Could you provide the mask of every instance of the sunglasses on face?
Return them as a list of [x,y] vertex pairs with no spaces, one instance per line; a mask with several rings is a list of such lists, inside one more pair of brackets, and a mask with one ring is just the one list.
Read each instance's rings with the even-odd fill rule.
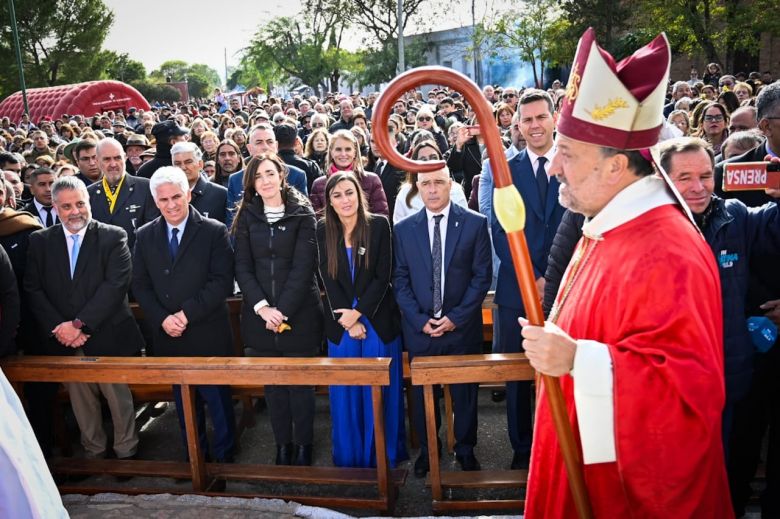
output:
[[432,118],[430,117],[425,116],[423,117],[418,117],[417,120],[419,122],[428,122],[432,121]]
[[506,94],[503,94],[502,97],[504,99],[514,98],[517,97],[516,94],[510,93]]
[[325,124],[323,123],[312,123],[312,128],[316,128],[325,127]]

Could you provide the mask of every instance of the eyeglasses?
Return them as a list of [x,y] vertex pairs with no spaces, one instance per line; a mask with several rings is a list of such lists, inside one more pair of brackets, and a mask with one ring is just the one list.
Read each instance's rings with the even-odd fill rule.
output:
[[705,115],[703,118],[704,121],[711,122],[720,122],[724,120],[724,116],[722,114],[720,115]]
[[502,97],[504,99],[513,98],[517,97],[517,95],[513,93],[509,93],[507,94],[503,94]]
[[312,123],[312,128],[316,128],[325,127],[325,124],[320,122],[318,123]]
[[418,117],[417,120],[419,122],[428,122],[432,121],[432,118],[430,117],[425,116],[423,117]]

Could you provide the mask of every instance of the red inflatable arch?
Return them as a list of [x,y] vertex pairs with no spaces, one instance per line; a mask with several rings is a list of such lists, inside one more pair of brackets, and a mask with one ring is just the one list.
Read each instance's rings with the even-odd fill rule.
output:
[[[135,107],[139,109],[149,110],[150,106],[146,99],[133,87],[118,81],[102,80],[75,84],[33,89],[26,90],[31,120],[36,123],[45,116],[49,116],[56,120],[64,114],[73,115],[79,114],[89,116],[109,110],[123,109],[126,114],[129,107]],[[18,122],[24,112],[23,98],[21,91],[11,95],[0,103],[0,117],[7,116],[14,122]]]

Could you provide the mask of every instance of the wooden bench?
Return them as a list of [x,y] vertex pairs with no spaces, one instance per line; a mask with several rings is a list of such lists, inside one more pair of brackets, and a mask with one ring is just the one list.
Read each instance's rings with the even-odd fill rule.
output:
[[[406,471],[401,469],[391,470],[388,464],[384,426],[382,387],[390,384],[390,358],[261,358],[185,357],[167,358],[85,357],[15,357],[4,361],[1,367],[18,392],[23,382],[76,382],[181,385],[189,462],[137,460],[76,460],[71,458],[55,460],[52,468],[54,473],[155,476],[192,479],[192,490],[196,493],[212,494],[209,489],[215,478],[261,481],[331,485],[371,485],[377,488],[377,498],[358,498],[303,495],[267,496],[262,497],[280,497],[318,506],[368,508],[392,513],[398,488],[405,481]],[[264,465],[206,463],[198,441],[197,426],[194,409],[195,395],[193,385],[335,385],[371,386],[377,469],[363,469],[327,467],[300,467]],[[61,492],[94,493],[118,489],[104,486],[87,488],[61,486]],[[165,490],[135,488],[134,493],[159,493]],[[247,495],[227,492],[219,495]]]
[[[417,357],[411,363],[412,385],[423,385],[428,445],[437,445],[434,408],[434,386],[462,383],[504,383],[508,381],[534,380],[535,372],[523,354],[501,354]],[[438,449],[429,449],[430,472],[427,482],[431,487],[434,511],[457,510],[511,509],[517,511],[524,507],[524,500],[520,499],[472,500],[450,500],[444,498],[443,489],[466,488],[515,488],[519,491],[525,485],[527,478],[527,470],[488,470],[469,472],[441,472]]]

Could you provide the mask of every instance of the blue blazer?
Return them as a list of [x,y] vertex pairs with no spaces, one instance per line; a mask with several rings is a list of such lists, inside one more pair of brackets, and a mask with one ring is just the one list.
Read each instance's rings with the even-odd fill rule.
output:
[[481,306],[492,280],[492,259],[487,220],[484,216],[455,204],[451,204],[447,227],[443,267],[445,274],[442,315],[446,315],[457,326],[454,330],[434,339],[422,332],[423,327],[433,315],[433,294],[431,248],[425,209],[397,223],[394,229],[394,267],[393,282],[396,299],[402,315],[402,330],[407,350],[419,355],[479,353],[482,341],[482,319]]
[[[230,175],[228,182],[227,205],[227,211],[226,226],[230,228],[238,206],[243,195],[243,187],[244,171],[243,169]],[[307,178],[305,173],[295,166],[287,165],[288,170],[287,177],[287,183],[291,186],[299,190],[304,196],[308,196],[307,185]]]
[[[535,278],[543,277],[546,270],[551,246],[565,210],[558,201],[559,181],[554,177],[550,178],[544,212],[540,197],[532,165],[526,150],[522,150],[509,161],[513,182],[520,193],[526,208],[526,216],[525,235],[532,261]],[[524,314],[522,301],[505,232],[495,217],[494,211],[491,223],[493,242],[495,251],[500,260],[495,299],[496,304],[521,310]]]

